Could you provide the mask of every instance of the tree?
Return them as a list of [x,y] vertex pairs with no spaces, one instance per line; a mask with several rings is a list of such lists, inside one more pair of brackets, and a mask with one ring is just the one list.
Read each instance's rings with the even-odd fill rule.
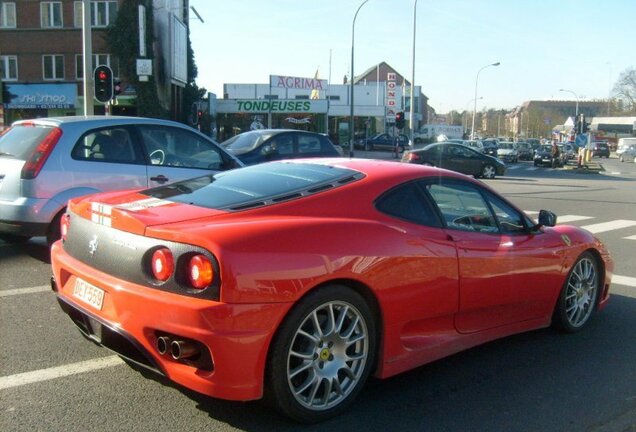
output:
[[[140,82],[136,73],[136,64],[138,49],[137,43],[139,39],[131,36],[131,29],[138,29],[138,8],[140,4],[147,5],[145,0],[124,0],[119,6],[117,17],[113,25],[108,28],[107,39],[113,53],[119,60],[120,71],[128,83],[134,86],[136,94],[137,115],[147,117],[168,118],[168,111],[162,107],[156,89],[155,75],[149,77],[148,81]],[[153,51],[153,9],[151,5],[146,8],[146,52],[149,53],[148,58],[155,62]]]
[[636,113],[636,69],[630,67],[621,73],[613,89],[613,95],[623,103],[624,108],[627,113]]

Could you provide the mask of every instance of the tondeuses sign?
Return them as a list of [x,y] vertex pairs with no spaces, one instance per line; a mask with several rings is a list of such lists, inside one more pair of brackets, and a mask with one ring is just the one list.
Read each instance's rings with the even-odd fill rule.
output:
[[327,113],[328,109],[328,104],[326,100],[298,100],[294,99],[288,100],[244,99],[237,99],[235,100],[230,99],[226,100],[217,100],[217,113],[314,113]]

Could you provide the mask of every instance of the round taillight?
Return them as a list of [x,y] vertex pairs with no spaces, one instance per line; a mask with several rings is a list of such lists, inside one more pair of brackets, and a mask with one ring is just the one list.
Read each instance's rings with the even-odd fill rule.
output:
[[153,276],[160,281],[167,281],[172,274],[174,270],[174,259],[172,254],[168,248],[162,248],[155,251],[152,256],[152,260],[151,264]]
[[67,236],[70,225],[70,216],[66,213],[62,215],[60,222],[60,229],[61,237],[63,241],[66,241]]
[[194,256],[189,260],[188,269],[188,274],[189,280],[192,286],[197,289],[204,289],[212,283],[214,274],[212,264],[209,258],[203,255],[199,254]]

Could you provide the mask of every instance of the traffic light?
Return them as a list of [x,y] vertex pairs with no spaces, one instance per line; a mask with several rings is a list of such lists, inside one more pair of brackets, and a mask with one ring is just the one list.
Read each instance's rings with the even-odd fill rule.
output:
[[122,93],[123,89],[122,82],[120,81],[118,81],[114,83],[114,95],[116,96]]
[[582,128],[583,133],[586,133],[590,131],[590,123],[586,122],[585,119],[583,119]]
[[395,123],[397,128],[399,129],[403,129],[405,125],[405,123],[404,112],[401,111],[396,113]]
[[191,113],[192,123],[195,127],[198,123],[200,118],[199,113],[198,105],[195,101],[191,106]]
[[109,66],[101,65],[94,70],[94,96],[97,101],[104,103],[106,103],[112,100],[114,95],[113,74]]

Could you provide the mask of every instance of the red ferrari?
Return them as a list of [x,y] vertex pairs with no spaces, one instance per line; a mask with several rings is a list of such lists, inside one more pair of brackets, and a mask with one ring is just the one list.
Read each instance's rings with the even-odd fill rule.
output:
[[614,263],[605,247],[591,233],[573,226],[555,226],[556,215],[542,210],[537,222],[481,182],[454,172],[418,165],[369,160],[323,159],[266,163],[141,191],[103,193],[72,200],[62,221],[62,239],[52,246],[53,287],[63,308],[85,336],[134,363],[150,369],[189,389],[214,397],[235,400],[270,399],[282,413],[302,422],[319,422],[344,410],[357,397],[369,375],[385,378],[497,338],[552,325],[565,332],[578,332],[607,301]]

